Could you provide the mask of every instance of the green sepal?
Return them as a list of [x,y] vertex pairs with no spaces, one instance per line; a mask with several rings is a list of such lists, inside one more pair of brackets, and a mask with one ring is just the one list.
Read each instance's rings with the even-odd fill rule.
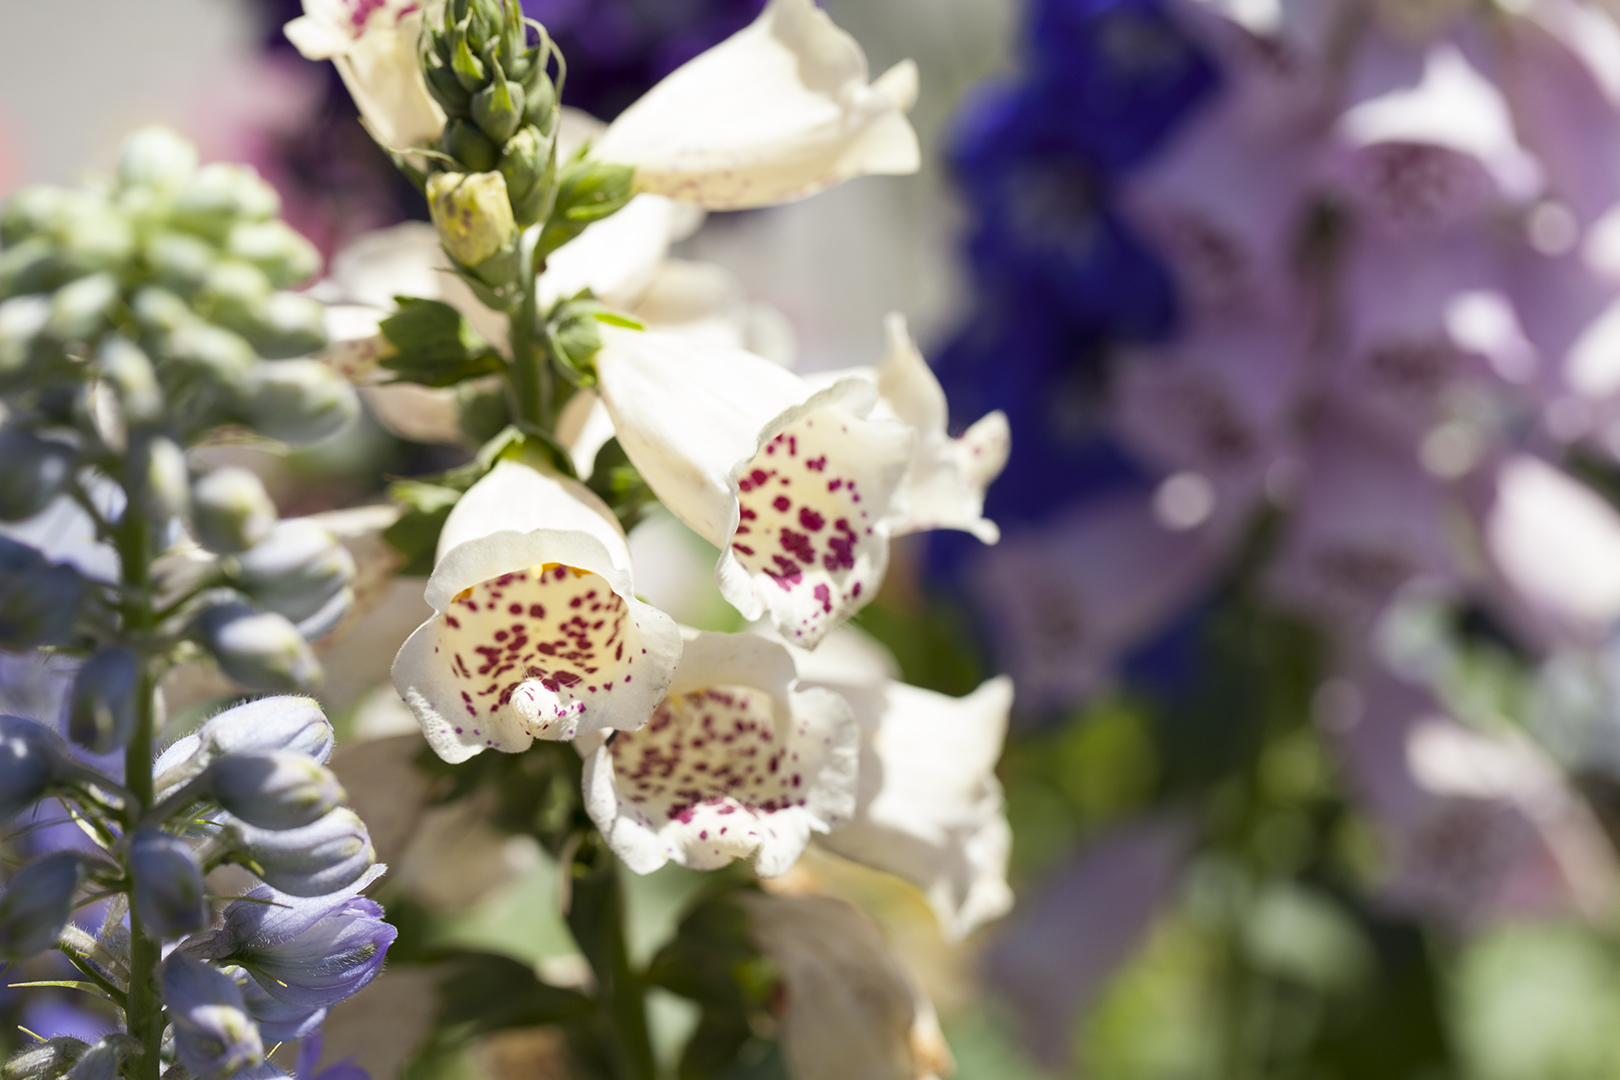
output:
[[469,379],[500,372],[504,367],[504,360],[473,328],[470,322],[452,306],[439,301],[405,297],[398,297],[399,311],[381,322],[381,331],[397,352],[380,361],[380,365],[397,374],[398,380],[433,387],[451,386]]
[[428,88],[433,96],[451,118],[464,118],[470,115],[472,96],[461,84],[455,72],[436,55],[423,57],[422,65]]
[[441,138],[441,145],[444,151],[458,163],[462,171],[474,174],[493,170],[499,158],[499,148],[473,121],[457,118],[449,121]]
[[457,81],[470,94],[480,90],[486,81],[486,74],[481,61],[474,54],[468,42],[468,22],[464,20],[453,32],[453,44],[451,66]]
[[494,63],[495,77],[488,86],[472,97],[471,114],[475,122],[497,147],[503,144],[521,127],[527,102],[523,87],[519,83],[506,79],[498,61]]
[[622,209],[633,196],[634,169],[628,166],[583,161],[565,168],[559,181],[555,209],[542,233],[538,249],[543,257],[577,236],[590,224],[608,217]]
[[645,329],[640,322],[629,316],[613,311],[593,298],[587,289],[571,300],[558,302],[543,326],[537,328],[545,340],[556,369],[575,387],[594,388],[596,381],[594,359],[601,346],[601,338],[596,324],[600,322],[635,330]]

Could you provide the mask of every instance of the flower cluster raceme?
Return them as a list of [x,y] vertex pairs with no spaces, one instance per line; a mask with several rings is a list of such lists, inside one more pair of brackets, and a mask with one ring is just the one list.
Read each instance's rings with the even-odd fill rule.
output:
[[[202,1080],[283,1075],[264,1063],[269,1047],[313,1033],[330,1006],[358,991],[377,974],[395,932],[359,891],[380,875],[366,828],[342,803],[345,793],[324,764],[333,746],[333,730],[313,699],[272,696],[226,710],[176,742],[150,764],[155,801],[144,811],[129,790],[78,760],[62,737],[36,720],[0,716],[0,783],[8,822],[44,799],[59,799],[78,814],[97,843],[94,850],[50,853],[13,874],[0,897],[0,946],[8,962],[22,962],[45,950],[59,949],[100,992],[130,1013],[130,1031],[140,1032],[136,1009],[163,1010],[163,1060]],[[127,1034],[114,1034],[92,1046],[67,1037],[51,1039],[49,1060],[34,1061],[43,1047],[26,1051],[6,1066],[23,1076],[56,1077],[83,1061],[160,1052]],[[228,862],[246,868],[266,883],[216,908],[204,878]],[[94,934],[71,920],[86,896],[114,896]],[[166,955],[152,985],[141,985],[136,950],[154,955],[161,946]]]
[[[966,530],[993,544],[998,530],[982,516],[984,491],[1007,459],[1008,425],[995,413],[952,438],[943,391],[897,317],[880,363],[806,378],[768,358],[737,286],[720,269],[669,259],[669,244],[694,228],[702,210],[763,206],[803,197],[859,174],[912,172],[919,155],[906,117],[917,78],[909,61],[870,83],[861,48],[807,0],[774,0],[748,28],[682,66],[609,125],[557,108],[546,34],[500,0],[460,0],[429,11],[421,40],[421,79],[447,118],[422,180],[437,234],[410,225],[363,239],[335,260],[332,277],[315,291],[331,303],[332,365],[362,379],[385,422],[448,442],[484,442],[469,470],[399,489],[437,538],[423,553],[433,615],[407,640],[393,666],[395,684],[437,754],[456,763],[487,750],[520,753],[537,740],[572,740],[584,756],[583,805],[611,848],[636,872],[673,862],[708,869],[745,857],[766,877],[786,872],[816,835],[841,851],[908,876],[924,888],[954,935],[1002,912],[1011,900],[1003,878],[1009,840],[993,769],[1011,703],[1011,684],[998,679],[960,702],[900,684],[881,659],[816,673],[816,646],[849,652],[840,624],[878,593],[894,536],[938,527]],[[625,527],[637,513],[615,481],[625,475],[718,550],[718,589],[759,631],[732,636],[688,630],[637,597]],[[493,381],[494,425],[470,423],[471,402]]]
[[[0,900],[0,951],[14,964],[51,949],[63,953],[85,981],[71,983],[118,1008],[123,1028],[93,1045],[54,1036],[7,1063],[6,1073],[25,1077],[161,1075],[215,1078],[281,1075],[264,1061],[269,1047],[314,1030],[329,1007],[374,976],[393,933],[359,891],[379,874],[368,834],[324,764],[334,732],[311,698],[264,698],[224,711],[156,756],[164,710],[158,682],[178,662],[203,658],[248,690],[287,691],[311,687],[321,675],[310,643],[328,633],[352,607],[355,562],[331,532],[308,519],[282,520],[259,478],[242,468],[205,469],[189,451],[225,428],[297,446],[332,435],[359,411],[353,387],[309,354],[327,345],[322,305],[285,289],[314,275],[320,262],[310,245],[277,218],[279,199],[250,169],[198,162],[196,150],[170,132],[152,128],[128,140],[117,177],[75,189],[22,188],[0,206],[0,522],[0,648],[52,660],[69,684],[60,713],[0,717],[0,811],[8,823],[60,803],[79,824],[90,844],[50,850],[9,877]],[[217,913],[207,875],[231,862],[267,883]],[[76,910],[105,901],[95,933],[73,919]],[[122,773],[104,764],[121,753]]]

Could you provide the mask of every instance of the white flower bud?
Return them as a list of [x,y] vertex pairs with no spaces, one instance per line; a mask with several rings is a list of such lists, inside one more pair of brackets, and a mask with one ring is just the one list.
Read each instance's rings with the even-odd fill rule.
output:
[[265,606],[297,622],[319,612],[331,598],[354,579],[355,571],[354,559],[330,531],[307,519],[292,519],[276,524],[268,537],[238,557],[234,575],[237,586]]
[[198,167],[198,155],[195,147],[171,130],[161,127],[149,127],[137,132],[124,143],[118,175],[124,184],[150,187],[166,192],[178,191],[190,179]]
[[299,630],[284,616],[274,612],[259,612],[243,603],[226,603],[210,608],[199,619],[199,630],[204,642],[227,676],[250,688],[271,691],[285,691],[305,688],[319,681],[322,669]]
[[216,240],[222,240],[238,220],[269,220],[281,212],[280,196],[249,166],[215,163],[201,168],[184,189],[174,207],[173,220],[181,227]]
[[497,172],[467,174],[446,172],[434,175],[427,183],[427,192],[432,218],[447,251],[459,262],[468,267],[474,267],[494,256],[511,240],[516,228],[504,178]]
[[232,228],[226,243],[226,250],[229,255],[253,264],[264,272],[274,286],[283,289],[303,282],[319,270],[321,262],[319,253],[313,244],[284,222],[273,220],[264,222],[240,222]]
[[99,332],[120,297],[117,278],[109,273],[99,273],[80,279],[58,290],[51,301],[51,313],[45,330],[58,341],[72,341],[89,339]]

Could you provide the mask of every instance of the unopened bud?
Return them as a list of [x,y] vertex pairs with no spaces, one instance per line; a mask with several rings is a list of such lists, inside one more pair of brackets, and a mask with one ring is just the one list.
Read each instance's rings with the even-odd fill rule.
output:
[[0,521],[21,521],[43,511],[61,492],[73,475],[77,455],[71,447],[24,432],[0,430]]
[[240,987],[224,972],[182,950],[174,950],[163,963],[160,976],[163,1001],[173,1027],[175,1052],[181,1064],[200,1080],[227,1080],[263,1062],[264,1049],[258,1028],[247,1012]]
[[157,286],[148,286],[139,290],[131,300],[131,310],[136,320],[142,328],[155,334],[165,334],[199,322],[199,318],[179,296],[167,289]]
[[53,230],[62,217],[65,205],[71,196],[61,188],[48,185],[35,185],[19,189],[0,201],[0,245],[10,248],[30,237]]
[[286,751],[267,751],[249,754],[232,754],[215,761],[208,769],[209,790],[224,809],[247,824],[268,830],[297,829],[311,824],[343,803],[345,792],[329,769],[304,754]]
[[125,142],[121,156],[119,171],[120,180],[126,185],[150,187],[165,192],[178,191],[191,179],[198,166],[198,155],[195,147],[170,129],[159,127],[150,127],[138,131]]
[[166,343],[166,351],[170,360],[184,368],[189,375],[195,375],[216,386],[233,387],[241,384],[258,363],[257,357],[251,346],[238,335],[227,330],[205,324],[183,326],[171,334]]
[[499,156],[499,148],[472,120],[452,119],[447,124],[441,138],[441,145],[446,153],[463,169],[471,173],[479,173],[494,168]]
[[102,1037],[98,1042],[85,1051],[63,1080],[117,1080],[122,1062],[128,1056],[142,1052],[139,1040],[127,1034],[113,1033]]
[[191,508],[193,530],[202,547],[219,554],[232,554],[246,550],[268,537],[277,520],[276,509],[258,476],[250,471],[239,467],[223,467],[207,474],[193,484]]
[[68,1073],[75,1063],[83,1057],[89,1047],[82,1040],[69,1036],[60,1036],[27,1046],[10,1057],[0,1068],[0,1080],[56,1080]]
[[83,878],[84,868],[80,855],[70,852],[57,852],[26,866],[12,878],[0,900],[0,958],[13,962],[21,961],[53,947],[71,915],[74,896]]
[[143,350],[123,336],[115,334],[105,338],[97,356],[101,377],[112,390],[118,402],[125,422],[136,427],[146,427],[158,423],[163,417],[164,401],[153,366]]
[[69,639],[85,589],[84,580],[71,566],[52,564],[33,548],[0,536],[0,648],[16,649],[65,644]]
[[309,897],[331,894],[356,882],[375,862],[375,853],[364,822],[351,810],[340,806],[306,827],[271,831],[234,821],[227,830],[238,849],[254,862],[257,874],[272,888],[292,896]]
[[439,173],[428,180],[427,191],[432,217],[445,248],[457,261],[471,268],[496,255],[511,239],[516,227],[504,180],[498,172],[481,172],[472,174]]
[[308,279],[320,269],[320,256],[314,245],[290,226],[279,220],[260,222],[240,222],[232,228],[226,241],[226,250],[229,255],[257,266],[277,288],[284,288],[296,285]]
[[189,501],[189,469],[183,452],[174,441],[164,436],[151,436],[132,447],[125,460],[129,471],[125,481],[126,487],[156,527],[162,530],[173,519],[186,511]]
[[98,193],[70,191],[56,226],[65,264],[75,274],[119,269],[135,253],[136,235],[128,218]]
[[147,240],[144,249],[144,257],[162,286],[177,293],[188,295],[203,287],[218,257],[215,249],[202,239],[187,233],[172,231],[156,233]]
[[183,190],[173,209],[173,221],[181,227],[220,242],[237,222],[269,220],[280,212],[280,199],[275,190],[262,180],[254,169],[246,166],[216,163],[201,168]]
[[517,226],[524,227],[534,224],[546,216],[555,188],[555,169],[549,146],[535,126],[525,126],[507,143],[498,167],[506,183]]
[[68,759],[68,750],[59,735],[35,721],[17,716],[0,715],[0,821],[8,820],[44,796],[63,772]]
[[527,102],[525,90],[520,83],[500,77],[497,65],[497,77],[487,86],[473,95],[471,102],[471,115],[478,126],[497,147],[503,144],[517,131],[522,122]]
[[73,682],[70,698],[68,729],[72,740],[98,754],[109,753],[126,745],[133,730],[136,718],[141,670],[140,660],[133,651],[119,646],[100,649],[81,667]]
[[323,763],[329,758],[334,742],[334,731],[314,698],[295,696],[278,696],[260,699],[236,706],[208,720],[197,733],[201,741],[213,755],[242,754],[282,750],[302,754]]
[[323,350],[328,344],[325,305],[302,294],[279,292],[272,295],[257,313],[256,321],[246,332],[261,356],[270,359],[281,359],[308,356]]
[[45,331],[54,339],[65,342],[92,339],[104,327],[120,297],[117,278],[109,273],[99,273],[82,278],[58,290],[52,298],[50,316]]
[[307,519],[291,519],[277,523],[269,537],[238,557],[233,577],[238,587],[268,609],[281,613],[296,622],[314,615],[337,593],[352,581],[356,571],[352,556],[330,531]]
[[248,336],[261,320],[261,313],[273,290],[267,276],[253,264],[229,258],[218,262],[210,268],[199,298],[201,308],[212,321]]
[[39,355],[40,337],[51,315],[51,303],[49,298],[42,296],[20,296],[0,302],[0,382],[6,382],[21,374]]
[[189,845],[179,838],[149,827],[137,831],[130,844],[129,858],[134,880],[133,906],[136,916],[147,934],[159,940],[171,940],[202,929],[207,923],[209,915],[202,871]]
[[349,383],[325,364],[311,360],[290,360],[258,365],[246,385],[244,407],[248,419],[254,428],[267,436],[295,445],[311,443],[332,435],[355,418],[359,411],[358,397]]
[[526,94],[525,123],[534,125],[545,136],[550,137],[557,118],[557,98],[555,85],[545,72],[543,64],[537,64],[529,79]]
[[244,603],[232,602],[211,607],[200,617],[198,627],[204,643],[227,676],[248,688],[276,692],[303,689],[316,684],[322,675],[319,664],[297,627],[284,616],[273,612],[258,612]]

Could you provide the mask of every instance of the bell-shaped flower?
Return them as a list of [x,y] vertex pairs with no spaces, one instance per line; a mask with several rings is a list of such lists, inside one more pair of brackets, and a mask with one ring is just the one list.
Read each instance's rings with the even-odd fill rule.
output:
[[1006,878],[1011,842],[1001,784],[995,775],[1013,699],[1013,682],[1004,676],[987,681],[966,697],[954,698],[888,678],[893,662],[877,644],[848,628],[835,634],[814,652],[793,651],[799,675],[807,684],[831,688],[849,703],[861,728],[858,800],[854,819],[816,842],[840,855],[908,879],[924,892],[948,939],[957,940],[1010,909],[1013,897]]
[[185,951],[175,951],[164,961],[160,975],[164,1003],[174,1030],[175,1049],[182,1065],[201,1080],[224,1080],[263,1062],[264,1048],[259,1030],[247,1012],[240,988],[228,974]]
[[916,136],[905,116],[917,93],[916,66],[906,60],[869,85],[867,60],[859,45],[809,0],[773,0],[753,24],[677,69],[618,117],[590,151],[597,160],[636,167],[636,187],[721,211],[766,206],[801,198],[862,174],[907,174],[917,171],[920,159]]
[[382,908],[358,894],[385,871],[379,864],[346,889],[324,896],[305,899],[292,897],[262,884],[225,908],[222,927],[187,944],[184,949],[220,963],[237,965],[246,970],[268,995],[287,1005],[308,1010],[329,1006],[358,992],[381,970],[387,949],[396,936],[396,929],[382,920]]
[[758,874],[780,876],[797,860],[813,835],[847,825],[854,811],[859,730],[844,699],[827,689],[798,687],[791,654],[781,645],[758,636],[690,633],[667,695],[646,727],[598,744],[585,761],[583,783],[586,809],[615,852],[636,872],[649,873],[671,860],[694,869],[714,869],[738,858],[752,857]]
[[246,1010],[258,1026],[262,1039],[274,1043],[304,1038],[318,1031],[328,1012],[326,1007],[303,1007],[291,1005],[270,996],[246,970],[238,967],[231,967],[226,971],[236,982],[241,991]]
[[375,139],[385,147],[399,151],[428,147],[437,140],[446,123],[446,115],[430,94],[417,57],[423,22],[423,5],[414,0],[304,0],[305,14],[285,25],[286,36],[307,60],[332,60]]
[[947,434],[948,408],[945,393],[909,333],[903,315],[891,314],[886,321],[887,351],[879,366],[829,373],[814,380],[818,385],[830,385],[842,377],[862,377],[876,384],[881,399],[870,415],[874,418],[893,419],[914,429],[916,437],[904,488],[904,516],[892,527],[891,536],[943,528],[969,531],[986,544],[996,543],[1000,535],[998,527],[983,516],[985,489],[1003,471],[1010,451],[1010,432],[1006,415],[998,410],[984,416],[954,440]]
[[441,533],[438,562],[425,593],[435,612],[403,645],[392,667],[394,683],[438,755],[456,763],[488,748],[520,753],[536,738],[560,740],[605,729],[634,730],[645,724],[663,697],[681,651],[680,635],[672,619],[634,597],[628,549],[621,528],[605,505],[584,486],[512,461],[501,461],[458,502]]
[[738,891],[735,901],[747,911],[749,938],[779,970],[783,992],[778,999],[783,1055],[794,1080],[838,1080],[854,1076],[867,1080],[911,1080],[929,1077],[935,1064],[950,1057],[935,1031],[919,1031],[919,1023],[932,1024],[932,1008],[871,917],[847,902],[824,896],[786,897]]
[[603,350],[597,355],[598,389],[624,450],[662,503],[699,535],[722,550],[716,576],[723,597],[751,620],[768,611],[785,640],[808,647],[873,597],[886,569],[890,532],[904,517],[904,481],[911,464],[915,434],[899,422],[869,418],[878,399],[877,386],[863,378],[845,378],[822,391],[764,358],[739,350],[711,348],[676,336],[603,327]]

